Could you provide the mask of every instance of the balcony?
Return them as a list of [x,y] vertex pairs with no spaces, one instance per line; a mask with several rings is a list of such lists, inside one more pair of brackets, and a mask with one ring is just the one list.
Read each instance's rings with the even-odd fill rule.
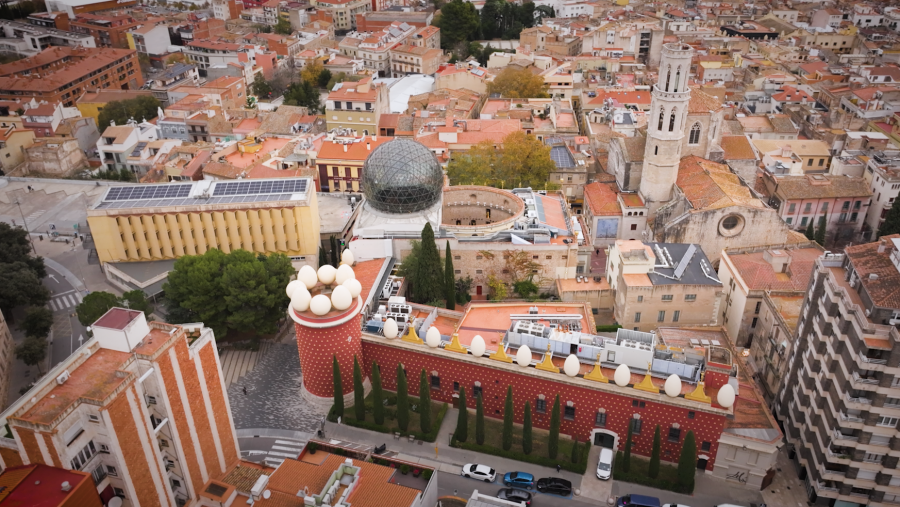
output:
[[859,353],[859,357],[862,362],[867,364],[880,365],[886,365],[888,360],[883,359],[866,357],[863,353]]
[[862,377],[858,372],[854,371],[852,374],[854,381],[859,383],[866,384],[877,385],[879,381],[874,377]]
[[872,405],[872,400],[868,398],[860,397],[851,397],[848,393],[845,397],[846,400],[851,403],[856,403],[866,405]]
[[[834,439],[839,440],[850,442],[857,442],[859,438],[858,436],[845,435],[838,430],[833,430],[832,434]],[[841,415],[843,419],[845,416],[842,412]]]
[[840,412],[840,416],[843,421],[850,422],[855,422],[862,423],[863,419],[854,415],[847,414],[843,412]]
[[820,491],[833,492],[838,492],[839,490],[837,487],[827,486],[823,483],[818,481],[816,483],[816,490]]

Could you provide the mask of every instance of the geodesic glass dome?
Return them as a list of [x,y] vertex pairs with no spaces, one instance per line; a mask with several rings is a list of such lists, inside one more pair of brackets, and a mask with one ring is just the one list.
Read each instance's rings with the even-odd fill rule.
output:
[[361,185],[362,190],[368,202],[374,209],[387,213],[402,214],[425,210],[436,204],[440,199],[443,186],[443,175],[441,167],[433,153],[420,143],[407,139],[394,139],[375,148],[364,163]]

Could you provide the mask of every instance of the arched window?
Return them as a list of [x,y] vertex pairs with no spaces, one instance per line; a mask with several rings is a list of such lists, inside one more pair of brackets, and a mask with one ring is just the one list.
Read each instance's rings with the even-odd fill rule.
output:
[[664,113],[664,108],[660,108],[660,112],[658,124],[658,130],[663,130],[665,111]]
[[671,116],[670,115],[669,131],[672,132],[674,131],[676,119],[675,109],[673,108]]
[[669,91],[669,88],[671,76],[671,68],[667,66],[666,73],[666,80],[665,91]]
[[699,121],[692,126],[689,136],[689,144],[694,145],[699,144],[700,140],[701,126]]
[[677,92],[680,82],[680,65],[677,70],[673,89],[674,92]]

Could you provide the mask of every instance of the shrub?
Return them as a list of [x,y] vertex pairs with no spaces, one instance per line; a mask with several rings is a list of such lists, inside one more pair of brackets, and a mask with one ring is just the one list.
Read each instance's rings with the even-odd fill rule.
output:
[[522,445],[524,454],[529,455],[532,451],[533,440],[532,435],[532,424],[531,407],[530,402],[526,402],[524,412],[522,436]]
[[433,474],[433,470],[429,469],[423,469],[422,473],[422,477],[427,481],[431,478]]
[[661,445],[660,426],[656,425],[652,447],[651,455],[648,474],[651,478],[657,478],[659,473],[660,465],[660,449]]
[[306,446],[306,448],[309,452],[311,454],[315,454],[318,448],[318,444],[315,442],[308,442]]
[[[613,480],[642,485],[683,494],[692,494],[693,488],[688,489],[677,482],[677,470],[675,466],[665,465],[661,466],[660,475],[665,477],[651,478],[647,470],[649,463],[643,460],[635,459],[635,468],[640,468],[627,473],[622,466],[613,466]],[[624,458],[623,452],[619,451],[616,455],[616,461],[621,462]]]
[[484,421],[483,404],[482,397],[478,396],[476,399],[476,429],[475,427],[476,443],[479,445],[483,445],[485,438]]
[[373,407],[373,417],[376,424],[381,425],[384,423],[384,417],[383,394],[380,376],[380,367],[373,361],[372,372],[372,387],[371,396]]
[[552,409],[550,424],[550,434],[548,444],[548,455],[551,460],[555,460],[558,453],[558,445],[560,426],[560,417],[559,413],[560,407],[560,401],[559,394],[557,394]]
[[596,328],[597,332],[616,332],[616,330],[622,328],[622,326],[618,324],[613,324],[611,325],[597,325]]
[[474,443],[460,442],[454,442],[451,438],[451,446],[458,448],[492,455],[547,467],[554,468],[558,465],[564,470],[579,474],[584,474],[587,468],[587,453],[580,453],[579,459],[579,463],[573,463],[568,460],[557,461],[544,456],[536,455],[527,455],[522,452],[514,450],[504,451],[503,449],[484,445],[478,445]]
[[402,364],[398,363],[397,370],[397,419],[399,428],[403,431],[407,431],[409,422],[409,414],[408,391],[406,375]]
[[695,439],[693,431],[688,431],[687,435],[683,444],[679,458],[678,465],[678,479],[681,486],[687,490],[693,491],[697,457],[696,456],[696,448]]
[[406,464],[403,464],[400,466],[400,470],[403,475],[407,475],[408,474],[410,470],[410,466]]

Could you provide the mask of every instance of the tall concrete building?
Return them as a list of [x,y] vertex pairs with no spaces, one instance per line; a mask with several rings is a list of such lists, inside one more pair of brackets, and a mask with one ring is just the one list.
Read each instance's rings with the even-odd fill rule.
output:
[[816,261],[805,301],[800,312],[800,319],[787,373],[775,407],[791,449],[789,454],[798,464],[811,504],[825,506],[895,505],[900,503],[900,472],[898,468],[900,444],[900,335],[896,326],[900,321],[900,299],[896,288],[900,285],[900,235],[891,235],[872,243],[848,247],[843,254],[825,254]]
[[40,464],[89,473],[105,504],[117,495],[125,506],[177,507],[196,504],[209,480],[219,477],[239,461],[237,441],[213,332],[200,323],[177,325],[146,321],[142,312],[114,307],[93,324],[94,337],[42,378],[32,389],[0,415],[0,424],[7,424],[13,438],[0,438],[0,467]]
[[677,178],[691,92],[688,81],[693,50],[690,46],[678,43],[670,43],[663,46],[659,72],[659,80],[653,88],[642,172],[640,182],[640,192],[648,205],[652,214],[664,203],[670,200]]

